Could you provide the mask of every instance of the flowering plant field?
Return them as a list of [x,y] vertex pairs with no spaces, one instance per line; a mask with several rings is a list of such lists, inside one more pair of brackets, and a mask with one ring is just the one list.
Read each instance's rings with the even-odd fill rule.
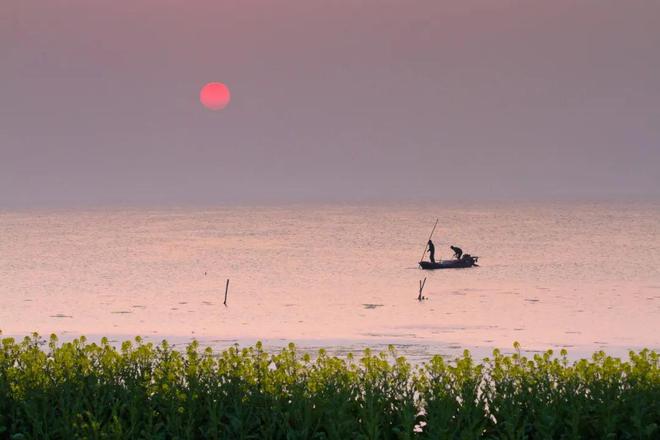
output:
[[412,365],[392,351],[376,354],[366,350],[360,359],[332,357],[321,350],[317,355],[299,354],[293,344],[279,353],[268,354],[260,344],[247,348],[230,348],[222,352],[201,351],[195,342],[183,352],[175,351],[166,341],[157,346],[137,338],[116,348],[105,339],[99,344],[90,343],[83,337],[69,343],[60,343],[54,335],[46,342],[36,334],[21,341],[3,338],[0,349],[0,438],[13,439],[337,439],[457,439],[660,438],[660,362],[656,351],[631,352],[625,361],[597,352],[591,358],[570,363],[563,351],[556,357],[551,351],[528,358],[521,355],[517,343],[514,355],[503,355],[496,349],[491,357],[476,363],[467,352],[451,362],[439,356],[422,365]]

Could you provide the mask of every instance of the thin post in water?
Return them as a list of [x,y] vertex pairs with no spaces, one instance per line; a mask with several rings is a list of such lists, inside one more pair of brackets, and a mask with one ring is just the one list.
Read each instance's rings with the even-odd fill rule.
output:
[[423,289],[425,285],[426,280],[426,276],[423,281],[421,280],[419,280],[420,285],[419,289],[419,293],[418,300],[420,301],[424,299],[425,299],[422,295]]
[[226,307],[227,303],[227,298],[229,283],[229,279],[227,279],[226,284],[225,295],[224,300],[224,304]]

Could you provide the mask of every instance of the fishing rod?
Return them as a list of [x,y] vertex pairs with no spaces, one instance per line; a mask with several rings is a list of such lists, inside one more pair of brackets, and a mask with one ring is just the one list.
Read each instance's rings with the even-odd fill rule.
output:
[[420,262],[423,261],[425,255],[428,248],[428,241],[430,241],[437,226],[439,219],[440,218],[437,218],[433,228],[429,237],[429,239],[425,245],[424,251],[420,260]]

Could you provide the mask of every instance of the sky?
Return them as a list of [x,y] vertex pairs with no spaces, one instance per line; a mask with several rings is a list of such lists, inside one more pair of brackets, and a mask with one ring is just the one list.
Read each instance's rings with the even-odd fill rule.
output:
[[[660,197],[660,2],[652,0],[515,1],[511,0],[238,0],[1,0],[0,11],[0,208],[24,206],[207,204],[316,201],[538,199]],[[226,109],[212,113],[199,104],[199,89],[210,81],[224,82],[231,89],[232,101]]]

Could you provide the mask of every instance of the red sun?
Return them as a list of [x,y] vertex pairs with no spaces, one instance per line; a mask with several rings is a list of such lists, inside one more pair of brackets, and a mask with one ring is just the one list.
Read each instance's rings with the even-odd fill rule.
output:
[[207,109],[214,110],[222,110],[228,105],[231,99],[231,95],[229,89],[225,84],[217,82],[212,82],[205,85],[200,92],[200,101]]

